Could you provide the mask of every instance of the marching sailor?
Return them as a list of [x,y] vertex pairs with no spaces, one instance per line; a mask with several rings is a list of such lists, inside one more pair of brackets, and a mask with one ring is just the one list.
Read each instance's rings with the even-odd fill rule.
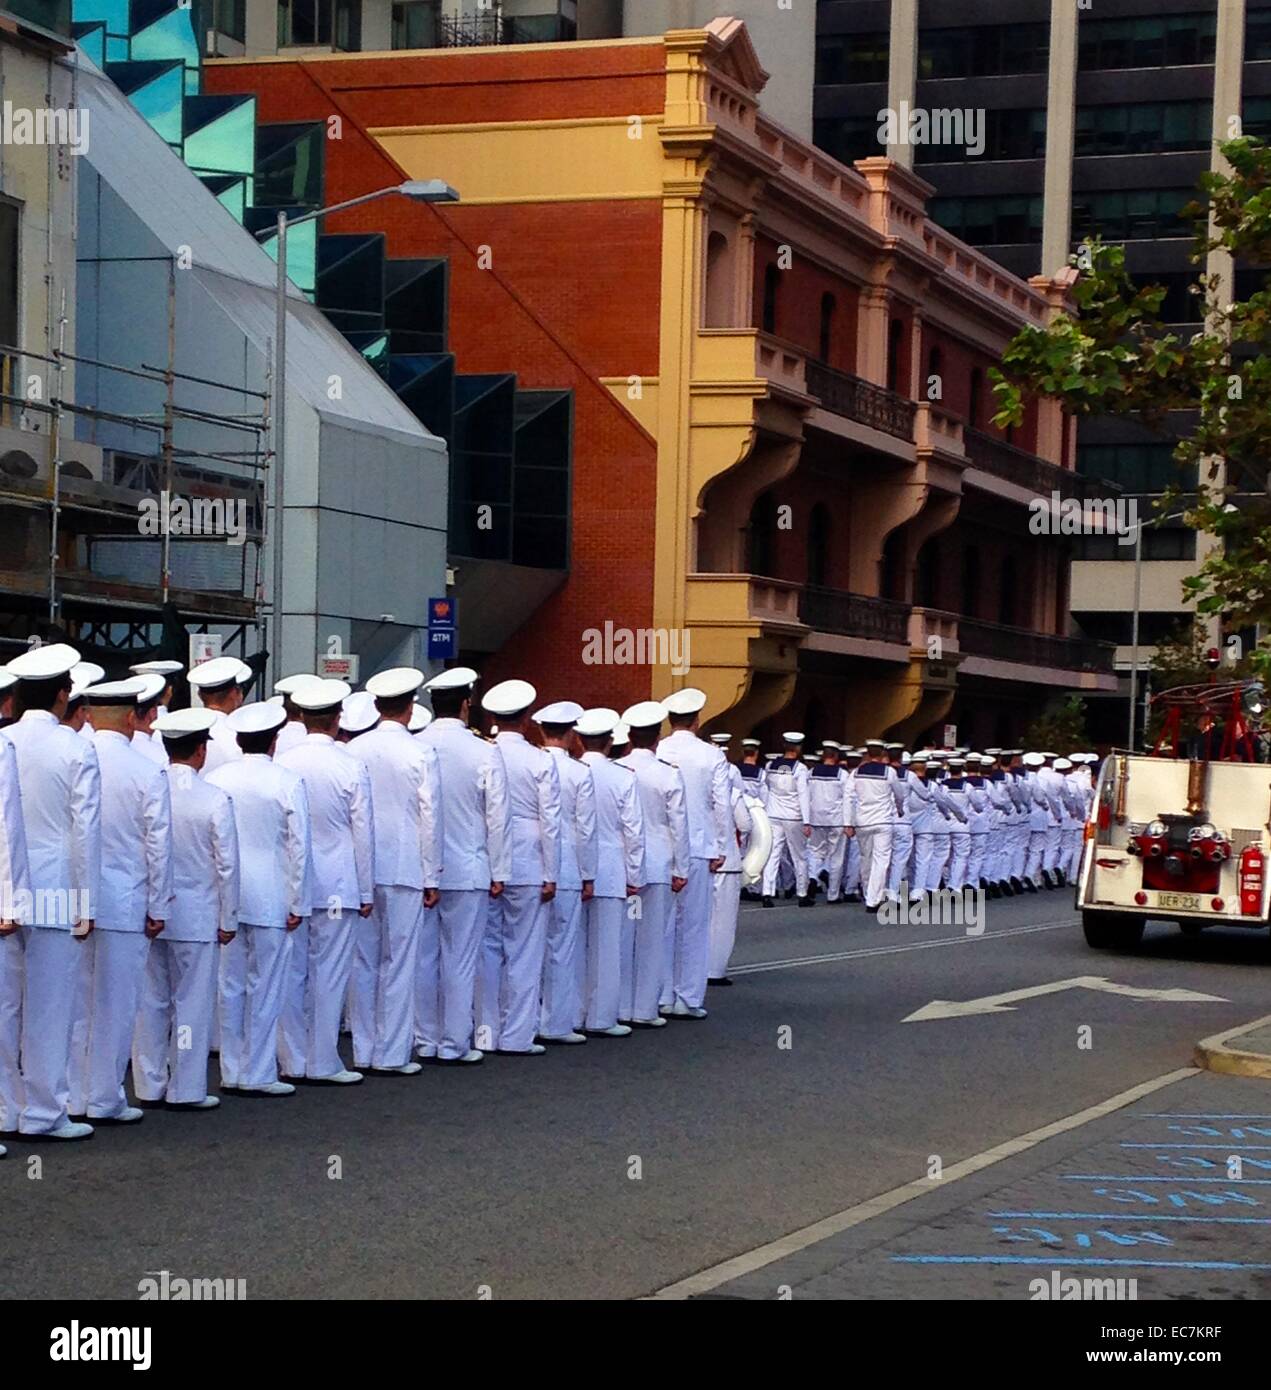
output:
[[781,757],[770,762],[764,772],[767,807],[772,826],[773,846],[763,877],[763,906],[772,908],[782,863],[788,862],[794,875],[800,906],[811,906],[805,841],[811,837],[808,769],[800,757],[805,735],[797,730],[783,733],[784,750]]
[[468,729],[472,692],[478,674],[470,668],[456,666],[437,675],[424,687],[432,700],[433,716],[416,736],[437,754],[441,786],[442,866],[440,883],[438,972],[426,975],[420,969],[417,979],[417,1019],[439,1018],[439,1040],[429,1043],[416,1030],[417,1056],[443,1065],[479,1064],[484,1054],[473,1047],[476,983],[487,916],[491,905],[503,894],[511,868],[507,778],[504,760],[497,747]]
[[663,994],[667,938],[674,932],[675,896],[684,889],[690,870],[691,848],[687,820],[684,781],[680,771],[658,757],[654,750],[666,712],[664,704],[645,700],[624,711],[622,722],[628,729],[632,750],[620,763],[636,775],[645,833],[645,873],[640,895],[629,903],[623,926],[620,1021],[645,1029],[666,1026],[658,1008]]
[[[161,717],[167,714],[173,698],[177,678],[185,669],[181,661],[173,660],[159,659],[138,663],[129,668],[130,674],[136,676],[157,675],[163,677],[164,684],[157,701],[156,717]],[[154,740],[161,748],[163,742],[161,733],[151,732]]]
[[902,883],[907,884],[913,852],[913,835],[908,792],[908,759],[903,744],[891,741],[885,747],[887,759],[901,786],[902,794],[892,833],[892,846],[888,875],[886,897],[894,903],[900,900]]
[[713,879],[713,897],[709,939],[708,986],[730,987],[733,983],[728,974],[729,962],[734,948],[739,917],[742,870],[742,849],[755,824],[739,777],[730,783],[733,824],[723,866]]
[[281,678],[274,686],[275,697],[281,696],[282,704],[287,719],[279,730],[274,757],[278,757],[305,740],[307,733],[301,710],[293,703],[291,696],[301,685],[319,679],[316,675],[300,673]]
[[546,1048],[534,1040],[540,1025],[540,997],[550,905],[557,892],[561,857],[561,793],[556,761],[550,754],[527,741],[531,708],[538,696],[533,686],[523,680],[509,680],[496,685],[483,696],[482,708],[499,722],[496,744],[506,767],[510,826],[510,873],[502,895],[492,900],[482,952],[478,1045],[488,1044],[501,1055],[541,1055]]
[[173,895],[171,808],[166,768],[134,749],[131,740],[136,728],[136,705],[145,677],[91,686],[84,696],[93,709],[94,738],[101,774],[101,877],[95,929],[86,943],[80,983],[81,996],[72,1042],[72,1112],[93,1124],[130,1124],[143,1119],[143,1110],[128,1105],[123,1083],[128,1066],[141,986],[151,941],[164,931]]
[[877,912],[887,889],[894,825],[904,794],[894,771],[884,757],[885,745],[880,739],[866,741],[867,758],[856,771],[851,816],[860,843],[862,888],[867,912]]
[[239,909],[239,857],[233,808],[227,793],[198,775],[203,768],[214,715],[210,710],[189,708],[156,719],[157,734],[166,743],[167,774],[172,816],[173,897],[164,932],[151,942],[146,962],[132,1049],[133,1087],[142,1106],[164,1103],[170,1108],[204,1110],[218,1107],[220,1098],[207,1095],[208,1063],[219,954],[236,935]]
[[293,934],[311,911],[309,872],[309,815],[303,778],[273,761],[273,749],[286,712],[273,702],[255,702],[238,708],[227,720],[242,753],[238,759],[227,759],[206,778],[210,784],[229,795],[234,815],[240,858],[238,929],[232,941],[222,948],[219,965],[220,1067],[222,1091],[272,1098],[293,1095],[295,1087],[278,1078],[279,1022],[284,1004]]
[[236,761],[243,756],[235,734],[228,722],[229,718],[243,703],[243,691],[240,680],[245,670],[250,676],[250,668],[233,656],[220,656],[201,663],[190,670],[187,679],[192,691],[196,692],[203,706],[213,711],[216,719],[211,729],[203,776],[209,775],[225,762]]
[[[13,1088],[18,1056],[13,1052],[14,1024],[0,1032],[0,1084],[12,1089],[4,1099],[6,1129],[15,1125],[23,1136],[65,1140],[90,1139],[93,1127],[69,1120],[71,1042],[79,978],[99,896],[101,865],[101,780],[96,746],[63,724],[79,653],[63,643],[34,648],[14,659],[7,669],[18,678],[18,720],[3,732],[15,753],[31,889],[46,910],[5,938],[10,968],[6,975],[9,1010],[15,991],[20,991],[20,1088]],[[16,941],[21,962],[14,968],[11,955]]]
[[596,818],[597,860],[594,894],[584,909],[586,917],[586,979],[584,1033],[590,1036],[621,1037],[630,1035],[630,1026],[618,1023],[624,922],[628,901],[636,897],[645,881],[644,825],[637,782],[631,770],[607,757],[613,732],[619,721],[618,712],[605,708],[585,710],[574,726],[583,746],[582,762],[590,769],[594,787]]
[[[306,739],[276,759],[279,765],[303,778],[310,819],[311,848],[310,869],[312,910],[307,932],[299,931],[292,939],[293,959],[281,1036],[284,1074],[290,1078],[339,1085],[358,1084],[363,1073],[345,1067],[338,1051],[341,1018],[353,962],[357,923],[372,916],[375,901],[374,822],[370,781],[365,764],[335,740],[343,701],[351,688],[340,680],[314,680],[293,691],[292,700],[301,709],[307,731]],[[303,958],[295,953],[308,945]]]
[[31,885],[16,754],[8,739],[0,737],[0,893],[4,896],[0,908],[0,1134],[17,1132],[23,1092],[20,1069],[25,940],[22,927],[34,919]]
[[1047,789],[1039,780],[1038,773],[1044,764],[1044,758],[1040,752],[1029,752],[1022,757],[1025,770],[1024,782],[1029,804],[1028,839],[1028,850],[1024,873],[1024,883],[1034,893],[1043,886],[1050,887],[1052,882],[1044,867],[1047,851],[1047,839],[1052,817],[1052,809]]
[[[416,693],[424,683],[424,672],[414,668],[396,668],[375,674],[365,685],[378,725],[357,738],[352,748],[367,770],[374,813],[374,913],[358,923],[356,956],[349,998],[355,1064],[380,1073],[410,1075],[421,1069],[413,1059],[416,1031],[420,1030],[435,1055],[440,1037],[438,976],[440,969],[440,922],[437,910],[443,871],[440,767],[435,749],[408,733]],[[428,992],[418,990],[421,974],[433,983]],[[362,724],[366,712],[352,720]]]
[[735,840],[729,765],[721,751],[699,737],[700,715],[707,699],[703,691],[687,686],[663,700],[672,731],[657,746],[657,757],[679,770],[684,783],[690,846],[690,862],[686,885],[675,900],[674,930],[669,936],[660,1011],[672,1018],[699,1020],[705,1018],[704,1000],[709,972],[709,943],[713,896],[713,878],[723,867],[729,843]]
[[810,853],[824,866],[822,872],[826,886],[828,904],[839,901],[841,891],[848,836],[845,816],[850,785],[846,772],[839,763],[838,745],[828,741],[823,747],[821,760],[811,769],[808,786],[809,804],[809,822],[812,832],[808,842]]
[[136,704],[136,729],[132,737],[132,746],[140,753],[159,765],[166,765],[167,757],[161,736],[155,732],[155,722],[161,711],[160,702],[168,686],[163,676],[155,672],[134,677],[143,685],[138,692]]

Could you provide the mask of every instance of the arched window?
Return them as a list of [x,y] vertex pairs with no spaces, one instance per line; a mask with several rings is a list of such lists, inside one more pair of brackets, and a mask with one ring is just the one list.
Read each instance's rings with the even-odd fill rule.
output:
[[962,613],[969,617],[978,617],[980,609],[981,572],[979,551],[977,546],[969,545],[964,547],[962,558]]
[[907,599],[905,563],[907,549],[904,526],[890,532],[884,544],[882,559],[881,594],[885,598],[903,602]]
[[704,322],[706,327],[727,327],[731,325],[733,314],[733,289],[728,238],[721,232],[716,230],[709,233],[707,247]]
[[935,609],[941,607],[937,601],[938,583],[938,553],[935,538],[931,538],[920,549],[916,562],[915,573],[915,606]]
[[779,283],[782,272],[775,262],[770,262],[765,269],[762,317],[762,328],[765,333],[777,334],[777,307]]
[[905,327],[900,319],[892,319],[889,325],[887,359],[887,386],[889,390],[896,391],[900,390],[900,351]]
[[1017,564],[1014,556],[1008,554],[1003,558],[999,588],[999,607],[998,620],[1002,625],[1013,626],[1017,625],[1017,599],[1019,578]]
[[817,503],[812,509],[809,520],[807,551],[807,584],[814,587],[826,587],[829,569],[829,554],[831,522],[829,508],[823,503]]
[[819,339],[819,361],[828,365],[831,361],[833,338],[833,328],[836,305],[836,299],[832,293],[826,292],[821,296]]
[[972,428],[980,429],[980,417],[983,376],[981,369],[977,367],[972,369],[970,376],[968,412],[968,422]]
[[765,492],[756,499],[751,509],[747,538],[748,572],[756,575],[771,576],[774,568],[776,508],[770,492]]

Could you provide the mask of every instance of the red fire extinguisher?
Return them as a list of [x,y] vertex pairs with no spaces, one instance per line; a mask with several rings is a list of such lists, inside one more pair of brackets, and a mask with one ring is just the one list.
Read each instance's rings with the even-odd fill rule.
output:
[[1241,915],[1261,917],[1265,866],[1264,852],[1259,844],[1251,844],[1244,849],[1240,857],[1238,881]]

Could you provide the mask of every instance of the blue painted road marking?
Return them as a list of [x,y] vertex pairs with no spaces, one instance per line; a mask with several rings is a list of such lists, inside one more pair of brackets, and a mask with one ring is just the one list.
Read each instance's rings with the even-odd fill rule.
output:
[[[1137,1214],[1111,1213],[1028,1211],[992,1211],[985,1214],[992,1218],[1002,1218],[1063,1221],[1076,1220],[1114,1222],[1142,1221],[1143,1217]],[[1150,1219],[1154,1222],[1175,1222],[1205,1224],[1240,1224],[1271,1225],[1271,1218],[1192,1216],[1153,1213]]]
[[998,1255],[893,1255],[889,1257],[893,1262],[924,1264],[1003,1264],[1052,1267],[1057,1266],[1112,1267],[1199,1270],[1271,1270],[1271,1263],[1252,1263],[1229,1261],[1147,1260],[1100,1257],[1069,1257],[1053,1254],[1039,1257]]

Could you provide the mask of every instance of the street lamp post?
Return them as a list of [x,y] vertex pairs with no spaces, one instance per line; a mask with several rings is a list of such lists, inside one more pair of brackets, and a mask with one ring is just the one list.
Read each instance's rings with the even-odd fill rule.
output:
[[289,218],[284,210],[279,209],[275,228],[265,228],[255,234],[259,240],[273,233],[277,241],[273,408],[273,455],[272,600],[274,623],[272,656],[275,680],[282,678],[281,647],[283,569],[284,465],[286,434],[287,236],[290,228],[391,195],[400,195],[421,203],[458,202],[458,192],[441,179],[408,181]]

